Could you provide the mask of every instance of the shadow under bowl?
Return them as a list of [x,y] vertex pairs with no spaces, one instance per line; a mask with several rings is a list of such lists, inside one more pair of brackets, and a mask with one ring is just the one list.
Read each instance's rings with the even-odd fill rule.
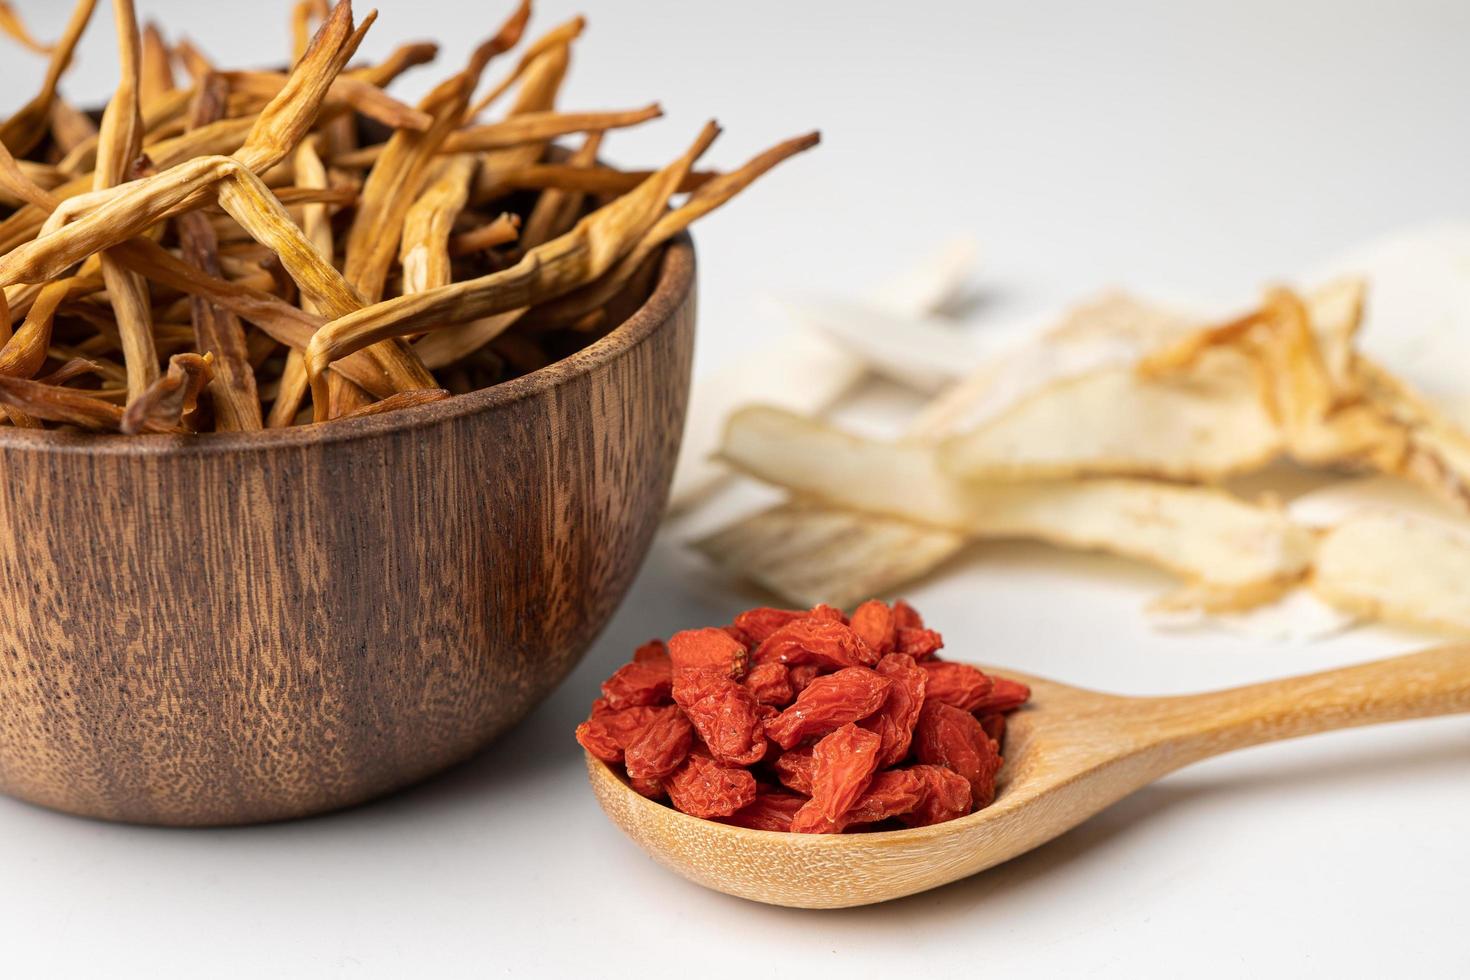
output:
[[253,433],[126,437],[0,428],[0,791],[47,807],[96,818],[162,825],[240,824],[305,816],[356,804],[419,781],[474,754],[525,715],[566,676],[610,618],[644,559],[664,510],[688,399],[694,327],[696,259],[686,235],[669,246],[650,295],[620,326],[580,351],[536,372],[481,391],[384,415]]

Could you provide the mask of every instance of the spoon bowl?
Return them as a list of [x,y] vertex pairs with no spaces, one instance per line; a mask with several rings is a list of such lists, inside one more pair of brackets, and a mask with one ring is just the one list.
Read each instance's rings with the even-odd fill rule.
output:
[[1098,693],[1000,668],[993,672],[1031,684],[1031,704],[1010,717],[995,803],[979,812],[946,823],[898,831],[832,835],[810,835],[748,830],[690,816],[637,794],[607,764],[587,755],[588,774],[599,803],[617,825],[656,860],[700,885],[754,901],[791,907],[830,908],[870,904],[917,893],[983,871],[1044,844],[1140,788],[1189,763],[1242,747],[1347,727],[1470,711],[1470,647],[1449,647],[1322,673],[1197,695],[1137,698]]

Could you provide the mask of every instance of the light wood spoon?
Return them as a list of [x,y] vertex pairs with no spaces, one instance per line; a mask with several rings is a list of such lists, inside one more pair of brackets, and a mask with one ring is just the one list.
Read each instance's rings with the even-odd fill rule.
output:
[[1053,839],[1131,793],[1185,765],[1242,747],[1349,727],[1470,711],[1470,646],[1443,648],[1321,673],[1197,695],[1135,698],[1096,693],[998,668],[995,673],[1032,684],[1032,704],[1011,716],[997,798],[991,806],[958,820],[917,829],[827,836],[754,831],[691,817],[633,792],[605,763],[587,755],[588,774],[600,804],[618,826],[663,865],[706,887],[755,901],[792,907],[827,908],[877,903],[930,889],[993,867]]

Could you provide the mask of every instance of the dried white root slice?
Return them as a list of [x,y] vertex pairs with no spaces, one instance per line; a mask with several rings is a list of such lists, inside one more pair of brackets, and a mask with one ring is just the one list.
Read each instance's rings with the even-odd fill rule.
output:
[[[870,364],[861,354],[810,328],[798,330],[772,343],[761,346],[711,374],[700,377],[692,389],[681,450],[674,476],[669,507],[672,513],[687,509],[710,493],[729,472],[712,457],[719,444],[724,421],[741,405],[755,403],[776,404],[804,414],[818,414],[830,407],[868,372]],[[874,304],[897,315],[927,315],[956,300],[971,275],[976,249],[972,241],[962,240],[951,243],[874,291]]]
[[1328,285],[1303,305],[1283,294],[1280,311],[1270,301],[1260,313],[1216,327],[1179,332],[1159,328],[1169,322],[1154,312],[1152,328],[1142,335],[1120,308],[1078,324],[1091,339],[1117,338],[1116,348],[1138,353],[1138,341],[1158,343],[1153,350],[1072,379],[1040,387],[989,422],[946,440],[941,446],[942,464],[958,476],[992,479],[1029,479],[1095,475],[1134,475],[1209,482],[1258,469],[1280,455],[1293,435],[1319,423],[1333,403],[1333,393],[1313,329],[1329,340],[1334,369],[1346,372],[1361,311],[1362,284],[1352,281]]
[[846,608],[872,597],[886,594],[894,585],[920,577],[962,549],[967,537],[957,532],[921,525],[902,519],[833,507],[810,501],[792,501],[772,507],[694,542],[693,547],[715,564],[735,576],[747,578],[801,607],[824,602]]
[[675,470],[669,508],[674,514],[693,505],[710,493],[730,472],[714,456],[726,419],[741,406],[753,402],[776,404],[804,413],[819,413],[834,403],[866,374],[867,363],[835,341],[814,331],[796,331],[769,345],[764,346],[697,380],[692,388],[680,453]]
[[[1008,346],[982,360],[979,368],[924,409],[910,427],[907,440],[926,444],[993,416],[1046,385],[1112,365],[1132,365],[1149,350],[1196,329],[1199,321],[1119,294],[1108,294],[1059,316],[1049,316],[1008,329],[987,328],[981,339],[996,339]],[[829,507],[821,519],[847,536],[846,549],[855,555],[876,554],[880,548],[907,540],[917,543],[899,559],[865,564],[850,562],[852,580],[843,579],[843,566],[834,559],[825,573],[807,568],[791,575],[757,556],[790,553],[790,543],[806,541],[803,522],[813,520],[817,507],[808,504],[796,509],[778,506],[736,522],[696,546],[709,554],[708,542],[741,542],[738,552],[732,543],[713,558],[732,572],[743,573],[791,601],[801,603],[815,594],[814,583],[829,591],[827,602],[849,594],[859,599],[885,594],[925,575],[964,549],[968,538],[957,533],[937,538],[933,529],[912,523],[905,529],[897,518],[874,519]],[[737,566],[736,554],[752,562],[748,569]],[[942,291],[930,288],[926,295],[937,302]]]
[[1325,534],[1321,542],[1311,580],[1313,592],[1334,607],[1363,618],[1461,634],[1470,634],[1470,533],[1444,522],[1401,514],[1366,513],[1347,520]]
[[966,335],[954,329],[953,321],[913,314],[897,315],[868,304],[832,299],[823,300],[783,298],[775,301],[781,310],[794,321],[824,334],[861,359],[870,371],[921,393],[933,394],[955,381],[979,359],[981,349]]
[[970,279],[978,263],[979,247],[975,240],[967,235],[944,241],[933,251],[899,273],[877,285],[869,298],[877,308],[901,314],[938,314],[962,300]]
[[754,477],[838,506],[895,517],[980,538],[1025,538],[1132,557],[1173,571],[1186,580],[1188,591],[1170,601],[1212,609],[1245,608],[1273,598],[1306,574],[1315,542],[1312,532],[1293,526],[1277,507],[1252,505],[1216,490],[1123,479],[987,484],[961,482],[943,473],[932,450],[921,446],[874,442],[778,409],[751,407],[739,411],[728,424],[721,458]]
[[1354,248],[1349,254],[1336,257],[1307,279],[1314,282],[1345,275],[1359,276],[1371,283],[1358,348],[1378,363],[1391,366],[1394,372],[1461,427],[1470,428],[1470,396],[1463,365],[1470,363],[1470,336],[1463,326],[1470,322],[1470,223],[1446,223],[1410,229]]
[[1251,362],[1234,350],[1209,351],[1189,372],[1155,380],[1140,379],[1130,365],[1060,382],[1027,399],[989,425],[946,441],[939,450],[944,467],[957,475],[980,479],[1047,479],[1094,475],[1136,475],[1182,480],[1213,481],[1264,466],[1280,453],[1283,443],[1274,420],[1260,399]]
[[1049,325],[1051,317],[1034,326],[1005,333],[1025,337],[1010,348],[982,361],[964,380],[937,399],[919,415],[914,428],[937,437],[955,435],[989,424],[1026,400],[1056,384],[1110,368],[1130,369],[1148,354],[1199,329],[1199,319],[1122,293],[1108,293],[1073,307]]

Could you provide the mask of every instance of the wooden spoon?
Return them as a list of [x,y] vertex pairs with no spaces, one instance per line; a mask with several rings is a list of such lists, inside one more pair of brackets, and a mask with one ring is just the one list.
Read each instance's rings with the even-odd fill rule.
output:
[[1470,711],[1470,646],[1438,649],[1317,674],[1190,696],[1133,698],[1097,693],[1001,669],[994,672],[1032,684],[1032,704],[1011,716],[997,798],[990,807],[955,821],[915,829],[827,836],[754,831],[692,817],[638,795],[604,763],[588,755],[588,772],[599,802],[614,822],[658,861],[697,883],[732,895],[776,905],[825,909],[875,903],[930,889],[995,866],[1055,838],[1129,794],[1187,764],[1247,746],[1343,728]]

